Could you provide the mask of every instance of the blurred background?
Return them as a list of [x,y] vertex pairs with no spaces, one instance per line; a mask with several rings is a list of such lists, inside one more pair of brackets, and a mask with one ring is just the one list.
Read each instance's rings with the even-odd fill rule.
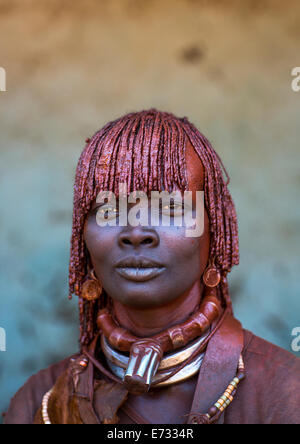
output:
[[129,112],[153,107],[187,117],[206,135],[222,158],[231,178],[230,189],[236,204],[239,221],[241,261],[230,274],[230,286],[236,315],[247,329],[300,356],[291,349],[292,329],[300,324],[299,280],[300,210],[299,200],[300,174],[299,124],[300,94],[291,89],[291,69],[300,65],[300,3],[293,0],[289,2],[256,0],[233,1],[175,0],[88,0],[82,1],[0,0],[0,64],[7,72],[7,92],[0,92],[0,325],[6,331],[6,352],[0,352],[0,412],[6,409],[13,394],[33,373],[77,351],[78,343],[77,299],[67,300],[69,245],[71,229],[73,181],[76,164],[86,139],[107,122]]

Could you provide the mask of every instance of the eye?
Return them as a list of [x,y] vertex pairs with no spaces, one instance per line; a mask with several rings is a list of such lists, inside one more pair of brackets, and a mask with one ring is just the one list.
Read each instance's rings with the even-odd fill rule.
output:
[[116,207],[112,205],[106,204],[100,207],[96,208],[95,211],[100,217],[106,220],[110,219],[115,218],[118,213],[118,211]]
[[167,214],[171,214],[169,215],[173,217],[176,216],[181,216],[183,213],[183,207],[182,203],[176,202],[169,202],[171,203],[162,206],[162,213]]

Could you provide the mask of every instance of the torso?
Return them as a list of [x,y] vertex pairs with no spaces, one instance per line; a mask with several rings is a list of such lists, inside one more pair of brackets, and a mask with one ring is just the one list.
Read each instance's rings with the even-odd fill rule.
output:
[[[188,380],[179,384],[175,384],[169,387],[152,389],[148,394],[136,396],[130,394],[125,404],[125,410],[127,405],[128,405],[143,418],[146,422],[154,424],[185,424],[189,416],[185,416],[190,413],[197,381],[198,375],[196,375]],[[128,424],[133,422],[121,408],[118,413],[120,420],[119,424]]]
[[[244,344],[244,357],[246,368],[246,378],[241,384],[234,400],[225,412],[224,424],[299,424],[300,420],[299,412],[300,398],[300,359],[288,352],[255,336],[251,332],[245,331]],[[165,389],[159,389],[144,396],[137,397],[129,396],[128,401],[149,423],[168,424],[179,424],[185,421],[184,415],[190,412],[194,394],[197,376],[185,382]],[[4,422],[8,424],[32,424],[36,413],[41,405],[42,398],[47,391],[52,388],[58,379],[69,368],[70,356],[63,361],[48,368],[31,377],[28,381],[16,394],[12,400]],[[121,408],[117,413],[121,423],[128,424],[133,422],[123,413]]]

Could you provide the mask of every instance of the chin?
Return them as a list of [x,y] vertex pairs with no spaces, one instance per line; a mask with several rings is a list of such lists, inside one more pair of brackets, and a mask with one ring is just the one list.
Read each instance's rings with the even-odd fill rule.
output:
[[[174,297],[174,292],[165,295],[160,293],[159,290],[152,290],[151,292],[147,291],[148,292],[136,290],[128,292],[122,292],[122,298],[119,293],[117,298],[111,298],[117,300],[124,305],[134,308],[154,308],[158,307],[163,306],[171,302],[177,298],[177,296]],[[155,295],[160,297],[154,297]]]

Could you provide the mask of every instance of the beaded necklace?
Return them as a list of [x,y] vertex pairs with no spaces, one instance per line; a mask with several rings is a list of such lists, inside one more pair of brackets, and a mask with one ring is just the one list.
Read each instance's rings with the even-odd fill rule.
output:
[[[239,383],[245,378],[245,368],[243,359],[242,355],[240,355],[236,377],[233,378],[228,385],[222,396],[209,408],[207,413],[202,414],[195,412],[190,412],[187,416],[191,416],[191,424],[212,424],[216,423],[226,408],[230,405],[234,398],[236,394]],[[42,402],[42,418],[44,424],[52,424],[49,416],[48,409],[48,405],[50,397],[53,391],[53,388],[44,395]],[[88,361],[85,357],[84,359],[79,362],[83,369],[87,366]],[[148,421],[143,421],[146,423]]]

